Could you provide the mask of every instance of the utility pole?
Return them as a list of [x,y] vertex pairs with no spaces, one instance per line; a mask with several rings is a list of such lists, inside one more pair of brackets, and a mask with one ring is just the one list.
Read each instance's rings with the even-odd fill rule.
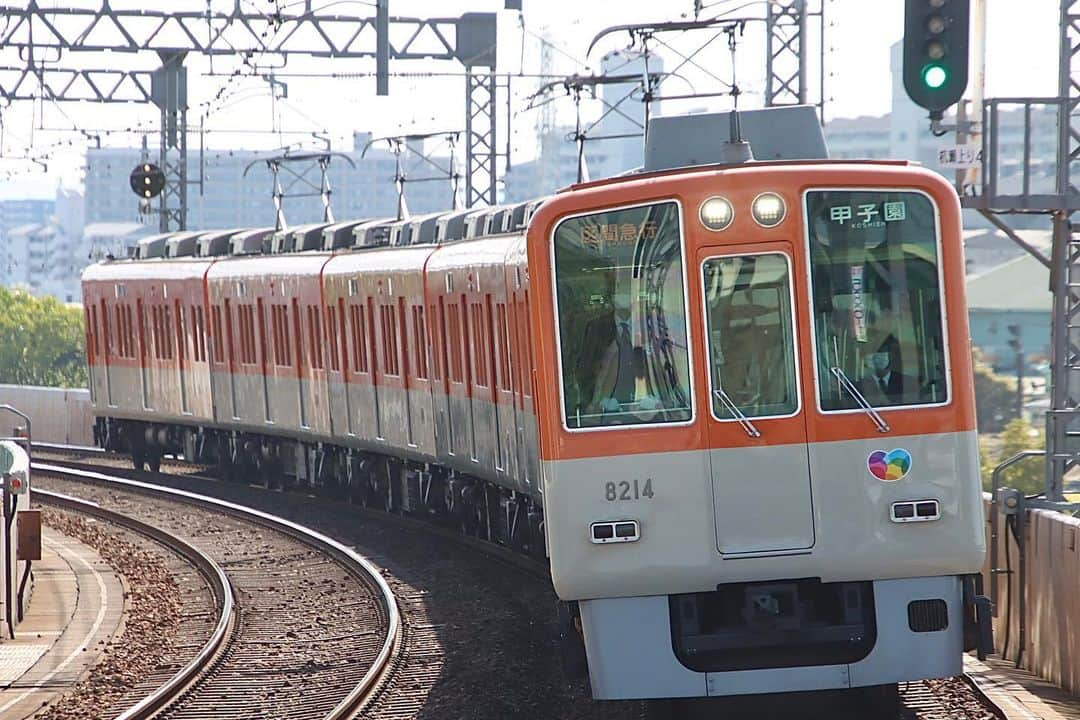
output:
[[1017,386],[1015,403],[1016,417],[1023,418],[1024,393],[1023,385],[1025,370],[1024,368],[1025,358],[1021,335],[1022,329],[1021,325],[1017,324],[1010,324],[1007,328],[1009,333],[1012,337],[1008,341],[1009,347],[1013,349],[1015,353],[1016,371],[1016,378]]

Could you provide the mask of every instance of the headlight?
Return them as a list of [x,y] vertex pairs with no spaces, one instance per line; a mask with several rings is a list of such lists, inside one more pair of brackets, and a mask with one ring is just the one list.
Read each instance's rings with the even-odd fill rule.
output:
[[705,227],[713,231],[722,231],[732,223],[734,213],[731,203],[723,197],[714,196],[705,200],[701,205],[699,211],[699,218]]
[[766,192],[757,196],[752,203],[752,216],[758,224],[764,227],[773,227],[779,224],[784,218],[786,214],[786,206],[781,196],[772,192]]

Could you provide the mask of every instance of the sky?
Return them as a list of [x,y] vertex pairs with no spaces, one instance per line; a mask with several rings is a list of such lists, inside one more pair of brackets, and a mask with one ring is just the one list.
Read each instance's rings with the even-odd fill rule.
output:
[[[369,130],[376,136],[460,129],[464,123],[464,83],[457,63],[422,60],[392,62],[390,72],[410,75],[390,77],[390,97],[375,97],[372,60],[332,61],[294,58],[276,72],[275,82],[287,84],[287,97],[271,97],[271,84],[258,76],[276,71],[262,65],[256,74],[225,57],[212,61],[189,55],[189,125],[195,130],[189,139],[189,157],[195,160],[201,143],[211,154],[232,147],[272,151],[283,146],[324,147],[327,137],[334,150],[351,150],[353,130]],[[522,75],[511,80],[512,153],[516,162],[534,156],[540,111],[527,106],[541,79],[526,76],[540,73],[540,36],[550,38],[553,75],[598,72],[602,54],[628,45],[626,32],[604,38],[590,56],[585,53],[592,36],[611,25],[693,18],[693,0],[523,0],[524,12],[501,11],[503,0],[389,0],[392,16],[451,17],[470,11],[499,11],[499,71]],[[54,103],[47,101],[20,101],[0,111],[0,198],[53,196],[56,186],[80,187],[85,149],[100,140],[103,146],[138,147],[144,134],[155,156],[159,116],[154,108],[131,104]],[[889,47],[903,35],[903,0],[809,0],[813,9],[824,3],[825,119],[886,114],[890,107]],[[1055,95],[1057,82],[1058,0],[987,0],[986,96]],[[674,49],[656,48],[668,70],[681,61],[673,50],[688,54],[713,39],[694,59],[701,69],[688,65],[660,93],[715,92],[725,89],[709,72],[729,82],[733,68],[724,38],[703,31],[661,37]],[[734,71],[741,90],[740,107],[760,107],[764,101],[764,25],[751,22],[738,42]],[[764,3],[750,0],[704,0],[703,18],[721,13],[762,16]],[[663,113],[730,109],[730,96],[665,103]],[[83,53],[77,61],[103,67],[154,68],[155,57],[88,57]],[[327,12],[374,14],[371,0],[314,0],[315,7],[329,5]],[[575,106],[562,92],[556,92],[551,101],[557,123],[573,123]],[[41,0],[41,6],[97,7],[102,0]],[[240,0],[247,10],[269,10],[275,0]],[[204,0],[173,0],[171,6],[205,10]],[[810,53],[816,57],[822,45],[818,32],[810,30]],[[112,7],[141,7],[141,0],[112,0]],[[601,112],[598,102],[584,103],[586,118]],[[18,57],[0,49],[0,64],[13,64]],[[330,72],[354,75],[323,80],[309,75]],[[213,7],[231,7],[233,0],[212,0]],[[233,67],[241,67],[245,74],[230,79]],[[300,1],[276,0],[284,8]]]

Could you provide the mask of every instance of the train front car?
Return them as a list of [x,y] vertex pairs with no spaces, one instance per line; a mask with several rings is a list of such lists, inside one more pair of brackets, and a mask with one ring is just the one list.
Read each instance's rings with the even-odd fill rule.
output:
[[749,163],[656,173],[577,187],[545,203],[530,226],[528,240],[537,346],[539,423],[546,526],[554,586],[564,605],[567,634],[581,628],[594,696],[606,699],[746,694],[872,686],[961,673],[961,654],[975,634],[974,579],[985,554],[958,199],[939,175],[901,163]]

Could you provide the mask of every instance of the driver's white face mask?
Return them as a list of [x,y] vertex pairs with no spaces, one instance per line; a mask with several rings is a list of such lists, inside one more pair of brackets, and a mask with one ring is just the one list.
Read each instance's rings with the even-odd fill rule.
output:
[[886,352],[877,352],[869,355],[865,361],[867,368],[879,373],[884,371],[889,368],[890,363],[889,354]]

